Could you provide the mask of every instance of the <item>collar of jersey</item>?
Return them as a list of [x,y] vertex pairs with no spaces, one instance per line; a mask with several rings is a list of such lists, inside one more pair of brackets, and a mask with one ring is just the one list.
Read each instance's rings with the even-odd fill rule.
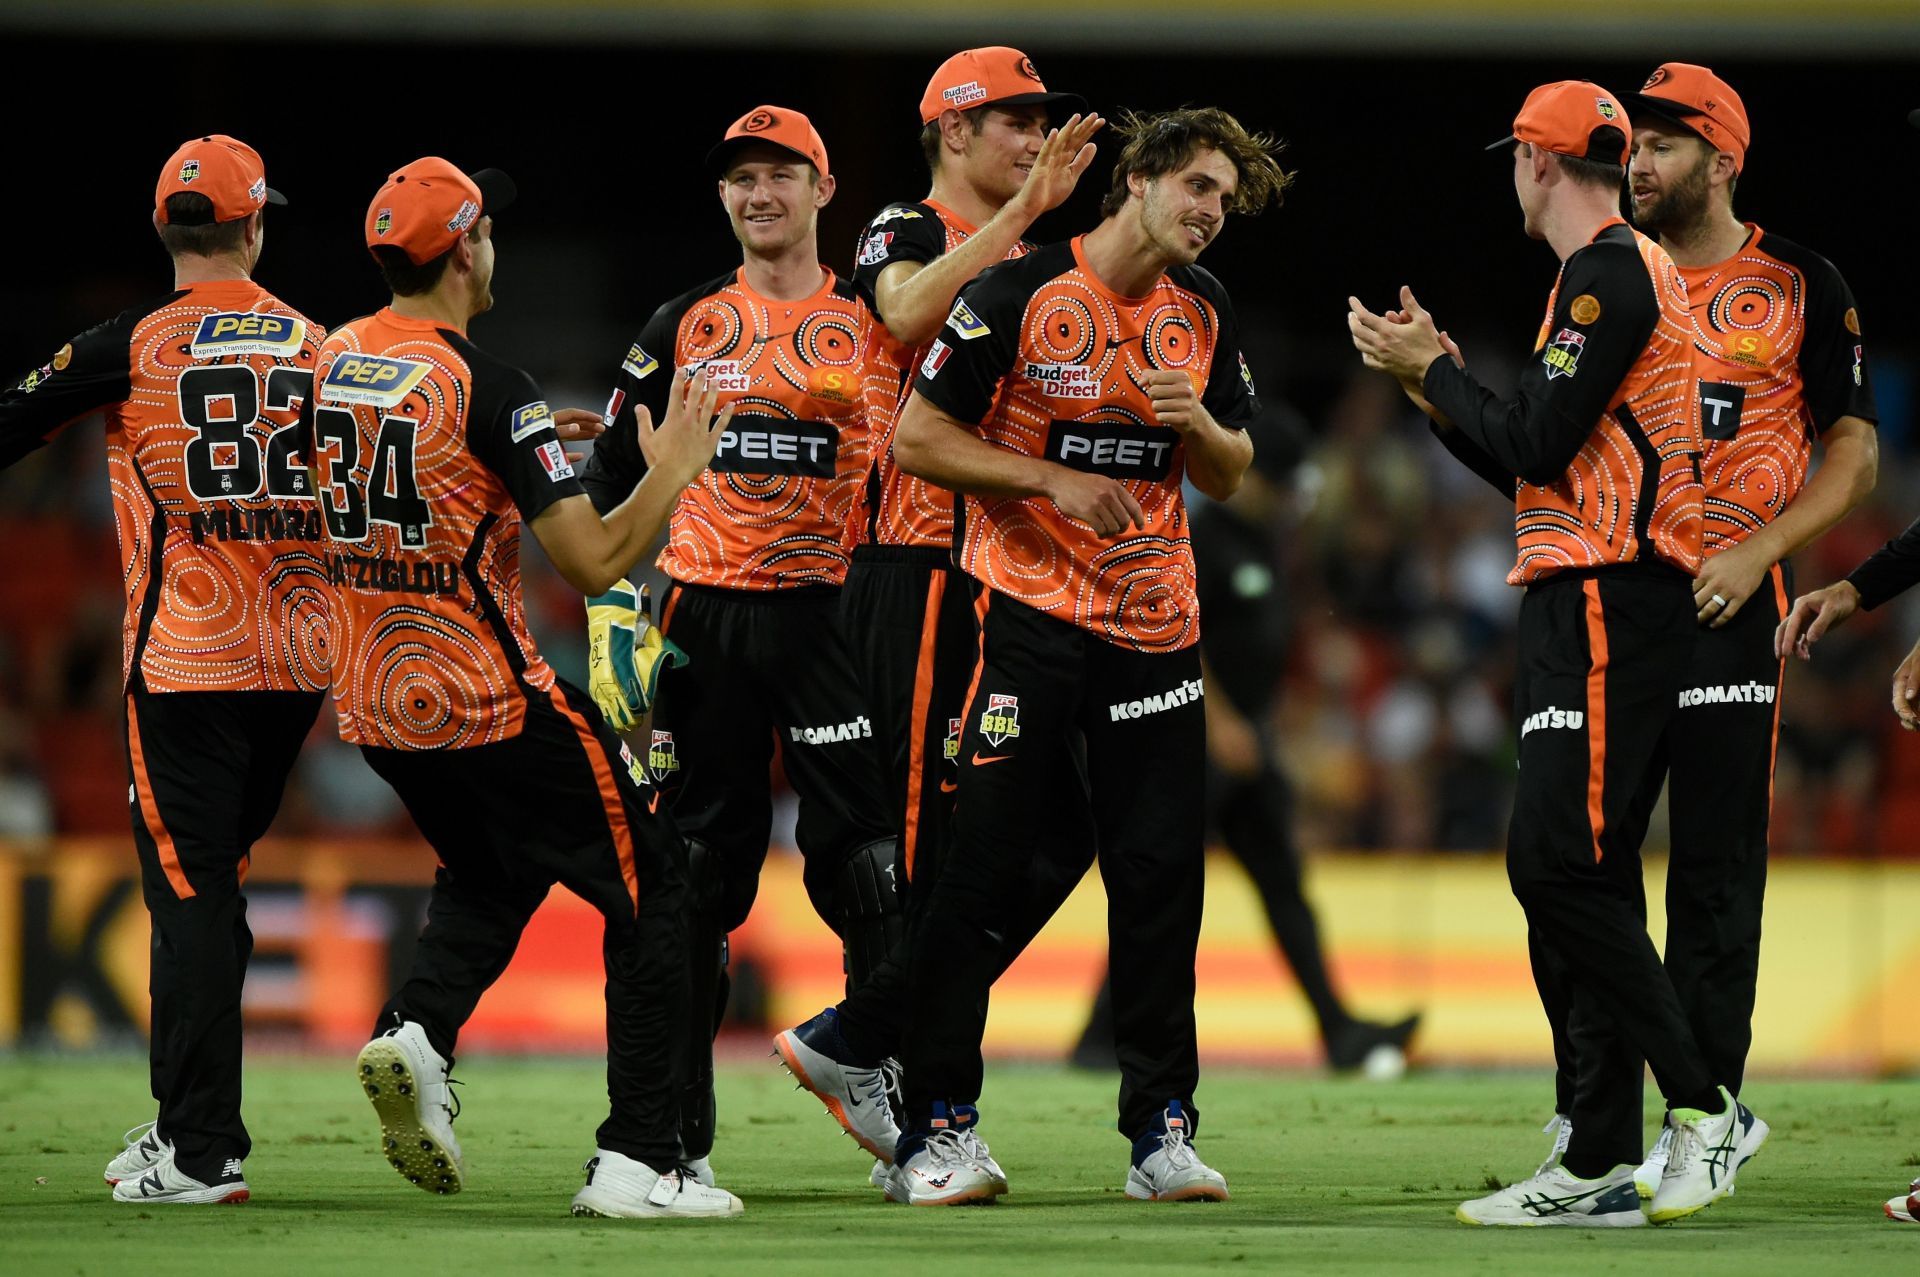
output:
[[[1148,293],[1137,297],[1130,297],[1119,293],[1105,284],[1088,262],[1083,251],[1084,234],[1071,239],[1071,250],[1077,266],[1091,287],[1118,304],[1133,307],[1141,306],[1151,298],[1154,289],[1150,289]],[[1167,278],[1163,272],[1154,287]]]
[[970,237],[978,233],[978,228],[959,216],[950,208],[932,198],[928,198],[922,202],[928,207],[936,211],[940,218],[964,235]]
[[[390,306],[382,308],[378,315],[381,321],[392,326],[423,332],[435,332],[448,329],[449,325],[435,319],[404,316],[394,311]],[[458,327],[451,330],[459,333]]]
[[830,295],[838,281],[837,273],[824,263],[820,263],[820,269],[825,273],[825,282],[815,293],[799,299],[783,300],[768,298],[761,294],[748,283],[745,277],[744,264],[735,270],[734,287],[769,306],[779,306],[785,308],[797,307],[818,301]]

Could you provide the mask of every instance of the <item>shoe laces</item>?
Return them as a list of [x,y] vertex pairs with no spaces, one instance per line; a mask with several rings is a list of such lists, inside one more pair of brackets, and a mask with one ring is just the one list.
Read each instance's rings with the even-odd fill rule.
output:
[[464,1085],[458,1080],[446,1075],[444,1082],[446,1101],[442,1106],[447,1113],[449,1124],[458,1117],[461,1111],[461,1104],[458,1094],[452,1089],[456,1086]]
[[960,1166],[970,1160],[966,1134],[949,1129],[934,1132],[927,1137],[924,1148],[932,1164],[937,1167]]
[[1170,1127],[1160,1136],[1161,1152],[1167,1157],[1169,1166],[1175,1169],[1187,1169],[1194,1165],[1197,1156],[1189,1143],[1184,1124],[1178,1127]]
[[1677,1174],[1687,1172],[1698,1159],[1704,1155],[1705,1141],[1697,1123],[1673,1121],[1664,1129],[1655,1150],[1657,1154],[1662,1143],[1667,1146],[1667,1173]]
[[1646,1158],[1645,1166],[1664,1172],[1670,1163],[1675,1143],[1674,1128],[1670,1126],[1663,1128],[1653,1148]]
[[[140,1143],[155,1132],[157,1125],[157,1119],[132,1128],[126,1132],[123,1137],[126,1147],[131,1148]],[[156,1138],[153,1142],[156,1149],[160,1146]]]
[[879,1069],[887,1103],[896,1125],[905,1126],[904,1083],[904,1070],[897,1059],[889,1057],[881,1061]]
[[1542,1133],[1552,1136],[1552,1146],[1549,1156],[1540,1165],[1536,1172],[1536,1176],[1544,1174],[1559,1164],[1569,1145],[1572,1131],[1572,1122],[1569,1116],[1557,1113],[1542,1129]]

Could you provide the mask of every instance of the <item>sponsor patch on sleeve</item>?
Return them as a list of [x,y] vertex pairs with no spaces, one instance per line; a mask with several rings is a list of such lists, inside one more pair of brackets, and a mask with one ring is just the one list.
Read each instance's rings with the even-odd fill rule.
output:
[[857,257],[857,266],[871,266],[880,264],[886,260],[890,243],[894,237],[894,233],[889,231],[875,231],[866,238]]
[[929,348],[920,368],[920,374],[929,379],[935,378],[943,365],[951,354],[951,348],[946,345],[943,340],[936,339]]
[[618,425],[619,419],[626,402],[626,397],[624,391],[616,388],[611,394],[603,413],[603,419],[610,428]]
[[964,301],[957,301],[946,321],[961,340],[972,340],[987,334],[991,331],[988,325],[979,319],[968,307]]
[[190,353],[196,360],[222,356],[262,354],[283,357],[290,356],[299,350],[305,337],[305,323],[289,316],[246,312],[209,314],[202,319],[191,342]]
[[1257,394],[1254,380],[1243,354],[1237,354],[1238,370],[1240,378],[1247,393],[1251,397],[1257,398]]
[[630,348],[621,366],[623,370],[637,379],[642,379],[656,371],[659,365],[657,360],[646,352],[636,342]]
[[536,454],[550,481],[555,483],[574,477],[574,468],[568,460],[564,450],[558,441],[549,441],[537,446]]
[[1542,357],[1546,367],[1548,378],[1569,377],[1575,374],[1580,356],[1584,348],[1586,336],[1571,329],[1563,328],[1550,344],[1544,348]]
[[514,410],[512,417],[510,435],[512,442],[518,443],[543,429],[551,428],[554,423],[549,406],[543,401],[537,401]]

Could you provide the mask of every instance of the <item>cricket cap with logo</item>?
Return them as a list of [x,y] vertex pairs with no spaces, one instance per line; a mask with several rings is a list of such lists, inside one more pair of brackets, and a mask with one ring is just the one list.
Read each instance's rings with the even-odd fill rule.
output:
[[1052,116],[1086,112],[1087,102],[1076,94],[1047,91],[1031,59],[1017,48],[992,46],[961,51],[945,61],[935,72],[920,102],[920,113],[922,125],[935,121],[945,109],[967,110],[991,106],[1045,105]]
[[1705,66],[1671,61],[1656,68],[1639,93],[1630,96],[1633,109],[1677,124],[1705,140],[1711,147],[1732,154],[1737,170],[1742,169],[1751,139],[1750,123],[1741,98],[1729,85]]
[[728,128],[722,140],[709,150],[705,161],[712,170],[723,172],[736,153],[753,145],[766,145],[789,152],[813,166],[822,179],[830,174],[827,152],[820,135],[805,115],[792,109],[771,105],[761,105],[743,115]]
[[1591,81],[1561,81],[1539,86],[1529,94],[1513,123],[1512,133],[1488,145],[1488,151],[1508,148],[1521,141],[1554,154],[1606,164],[1625,166],[1632,127],[1627,113],[1617,96]]
[[365,240],[369,249],[385,246],[398,247],[414,265],[424,264],[450,249],[483,216],[497,215],[512,203],[517,189],[505,172],[490,168],[469,175],[447,160],[431,155],[414,161],[391,174],[369,205],[365,225]]
[[[156,188],[155,211],[161,224],[198,225],[231,221],[249,216],[268,203],[283,205],[287,202],[280,193],[266,185],[263,160],[253,148],[231,136],[215,134],[189,140],[176,149],[163,168]],[[210,213],[170,218],[166,207],[169,196],[193,192],[207,197],[212,204]]]

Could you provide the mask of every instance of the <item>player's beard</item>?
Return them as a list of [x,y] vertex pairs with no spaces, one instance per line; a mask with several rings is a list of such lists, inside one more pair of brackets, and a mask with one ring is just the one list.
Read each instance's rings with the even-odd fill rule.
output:
[[1169,202],[1160,192],[1158,181],[1150,182],[1144,195],[1141,217],[1142,228],[1157,253],[1173,265],[1191,265],[1213,238],[1198,246],[1194,245],[1183,222],[1183,215],[1169,207]]
[[1644,231],[1659,234],[1683,233],[1704,221],[1708,212],[1710,190],[1709,171],[1715,156],[1710,151],[1700,157],[1695,166],[1668,183],[1643,205],[1630,199],[1636,224]]

